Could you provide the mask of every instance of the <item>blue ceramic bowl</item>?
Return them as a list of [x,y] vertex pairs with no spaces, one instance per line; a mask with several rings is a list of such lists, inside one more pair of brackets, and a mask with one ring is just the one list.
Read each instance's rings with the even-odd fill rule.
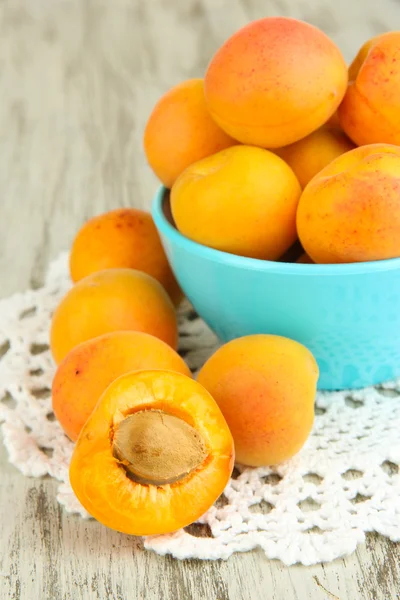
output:
[[173,270],[184,292],[198,313],[222,341],[256,333],[270,333],[288,337],[300,342],[310,349],[318,361],[320,370],[319,389],[332,390],[357,388],[381,383],[400,376],[400,259],[336,265],[322,265],[273,262],[241,257],[212,249],[189,240],[177,231],[170,216],[169,203],[164,188],[160,188],[153,201],[152,214]]

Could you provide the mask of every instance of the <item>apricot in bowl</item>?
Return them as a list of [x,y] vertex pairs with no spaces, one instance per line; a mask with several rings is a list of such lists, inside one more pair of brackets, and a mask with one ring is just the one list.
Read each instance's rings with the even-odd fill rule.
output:
[[320,370],[319,389],[330,390],[357,388],[380,383],[400,376],[400,314],[397,308],[400,297],[400,258],[349,264],[313,264],[276,262],[239,256],[204,246],[182,235],[174,225],[165,188],[160,187],[154,199],[152,213],[177,280],[199,314],[223,342],[249,334],[267,333],[288,337],[305,345],[315,356]]

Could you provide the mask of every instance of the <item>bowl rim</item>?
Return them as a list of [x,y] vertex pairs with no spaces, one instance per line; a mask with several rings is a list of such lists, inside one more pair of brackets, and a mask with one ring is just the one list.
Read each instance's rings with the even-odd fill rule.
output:
[[236,255],[205,246],[188,238],[179,232],[166,218],[163,208],[165,193],[170,190],[161,185],[157,190],[152,202],[151,210],[153,219],[160,234],[191,253],[220,264],[224,264],[243,269],[284,274],[319,276],[334,276],[360,274],[361,275],[400,269],[400,258],[387,259],[375,261],[340,264],[319,264],[289,263],[272,261],[246,257]]

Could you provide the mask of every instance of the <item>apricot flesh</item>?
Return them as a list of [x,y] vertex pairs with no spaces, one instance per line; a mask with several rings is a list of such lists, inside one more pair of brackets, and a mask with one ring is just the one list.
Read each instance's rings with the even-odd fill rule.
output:
[[178,230],[187,237],[201,244],[223,251],[238,255],[262,259],[274,260],[280,257],[293,243],[297,237],[295,221],[297,206],[301,191],[298,181],[290,167],[280,158],[267,150],[243,145],[230,148],[196,163],[187,168],[175,183],[171,191],[171,209]]
[[109,332],[123,330],[142,331],[160,338],[175,349],[177,342],[177,324],[175,310],[169,297],[159,282],[145,273],[131,269],[109,269],[91,274],[78,282],[62,299],[53,316],[50,333],[50,348],[57,364],[77,345],[87,340]]
[[304,188],[310,180],[333,160],[342,154],[356,147],[339,128],[327,126],[325,126],[312,133],[308,136],[288,146],[275,150],[276,154],[282,158],[293,170],[299,181],[302,188]]
[[199,372],[198,380],[212,395],[225,417],[233,436],[237,461],[247,466],[260,466],[276,464],[288,459],[299,451],[309,436],[314,418],[314,402],[319,371],[317,364],[311,352],[301,344],[289,339],[272,335],[259,334],[239,338],[224,345],[211,356]]
[[317,263],[351,263],[395,258],[400,256],[400,148],[394,145],[382,144],[372,144],[357,148],[340,156],[324,169],[307,185],[300,199],[297,214],[297,226],[300,240],[307,254]]
[[151,114],[147,123],[144,135],[144,147],[147,159],[153,171],[166,187],[170,188],[179,175],[189,166],[199,160],[215,153],[236,143],[233,139],[226,134],[215,122],[211,117],[207,108],[204,95],[204,83],[202,79],[190,79],[179,84],[171,89],[158,101]]
[[94,272],[112,268],[130,268],[145,272],[159,281],[167,291],[174,303],[178,304],[182,297],[182,293],[173,274],[151,215],[145,211],[133,208],[120,208],[94,217],[87,221],[81,228],[74,239],[70,255],[70,272],[72,280],[76,282]]
[[238,31],[224,43],[212,59],[205,76],[205,94],[208,107],[213,118],[229,135],[243,143],[269,148],[275,148],[290,144],[304,137],[324,124],[337,109],[345,93],[348,79],[346,65],[338,47],[321,31],[308,23],[285,17],[269,17],[252,22]]
[[[125,533],[135,535],[150,535],[172,532],[191,523],[203,515],[224,490],[233,469],[234,450],[232,437],[223,415],[212,397],[200,384],[181,374],[163,370],[130,372],[115,380],[105,391],[85,425],[75,446],[70,466],[70,481],[76,495],[88,512],[104,525]],[[127,458],[115,456],[115,444],[121,443],[118,432],[125,420],[150,411],[158,412],[155,419],[140,424],[141,434],[138,445]],[[188,432],[194,430],[196,441],[188,441],[191,435],[181,430],[179,436],[168,430],[169,423],[160,421],[164,414],[186,422]],[[172,465],[178,452],[183,453],[182,440],[194,450],[191,458],[179,458],[180,467]],[[139,476],[157,483],[135,482],[125,468],[136,461],[131,470],[139,471]],[[135,437],[131,439],[128,433],[123,440],[123,452],[135,444]],[[139,457],[143,450],[147,465]],[[169,478],[177,480],[166,484]]]
[[53,410],[64,431],[72,441],[76,441],[83,426],[89,417],[105,389],[118,377],[133,370],[153,369],[157,368],[177,371],[191,377],[191,372],[183,360],[171,347],[161,340],[151,335],[142,332],[128,331],[117,331],[102,335],[86,341],[73,348],[59,365],[54,378],[52,388],[52,402]]
[[400,144],[400,31],[395,31],[382,34],[373,38],[364,44],[349,69],[349,85],[338,113],[341,126],[348,136],[358,145],[363,145],[377,143]]

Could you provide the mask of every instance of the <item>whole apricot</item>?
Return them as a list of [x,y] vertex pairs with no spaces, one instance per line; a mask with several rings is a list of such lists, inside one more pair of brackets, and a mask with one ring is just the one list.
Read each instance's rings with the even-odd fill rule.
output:
[[393,145],[373,144],[357,148],[338,157],[309,182],[301,197],[297,214],[297,226],[300,240],[307,254],[317,263],[347,263],[369,261],[400,257],[400,148]]
[[50,348],[57,364],[76,346],[85,341],[109,332],[123,330],[143,331],[161,339],[176,349],[177,341],[177,322],[174,307],[168,295],[159,282],[145,273],[131,269],[110,269],[91,274],[78,282],[63,298],[53,315],[50,333]]
[[400,144],[400,32],[390,32],[375,37],[364,44],[349,69],[349,83],[347,91],[338,112],[340,123],[347,135],[358,145],[377,143]]
[[54,378],[52,388],[52,404],[54,412],[64,431],[72,441],[76,441],[83,426],[92,412],[97,402],[104,391],[112,382],[120,376],[131,371],[147,369],[165,369],[182,373],[191,377],[191,372],[181,357],[169,346],[158,338],[142,332],[128,331],[115,331],[89,340],[80,344],[71,350],[60,364]]
[[322,31],[307,23],[286,17],[270,17],[254,21],[241,29],[225,42],[212,59],[205,76],[205,92],[207,104],[212,117],[229,135],[243,143],[270,148],[275,148],[290,144],[304,137],[324,124],[337,109],[345,93],[348,79],[346,64],[338,48]]
[[171,532],[188,525],[203,515],[224,490],[233,469],[234,451],[232,436],[220,410],[210,394],[198,383],[183,374],[160,370],[130,372],[115,380],[105,391],[82,430],[75,447],[70,466],[70,481],[76,495],[88,512],[104,525],[125,533],[135,535],[149,535]]
[[293,170],[299,181],[300,185],[304,188],[311,179],[334,159],[344,153],[354,148],[354,145],[340,129],[333,127],[324,126],[306,137],[288,146],[275,150],[276,154],[282,158]]
[[164,287],[176,305],[182,299],[182,293],[173,274],[160,240],[157,230],[150,214],[142,210],[131,208],[121,208],[104,213],[89,220],[81,227],[74,240],[70,255],[70,272],[72,280],[76,282],[90,274],[101,270],[113,268],[130,268],[145,272],[159,281]]
[[262,259],[276,260],[293,244],[297,237],[295,221],[297,206],[301,191],[298,181],[290,167],[280,158],[273,153],[263,149],[249,146],[235,146],[202,160],[187,168],[178,179],[171,190],[171,209],[176,225],[180,232],[194,241],[213,248],[238,255]]
[[219,406],[232,433],[235,445],[236,458],[239,463],[251,466],[272,465],[288,459],[298,452],[309,436],[314,418],[314,403],[319,372],[317,364],[312,354],[302,345],[292,340],[278,336],[261,334],[239,338],[225,344],[212,355],[199,372],[198,380],[211,394]]
[[207,108],[204,95],[204,83],[202,79],[190,79],[179,84],[167,92],[157,103],[150,116],[145,129],[144,138],[144,148],[147,159],[152,169],[156,175],[167,188],[171,187],[176,179],[189,165],[236,143],[212,119]]

